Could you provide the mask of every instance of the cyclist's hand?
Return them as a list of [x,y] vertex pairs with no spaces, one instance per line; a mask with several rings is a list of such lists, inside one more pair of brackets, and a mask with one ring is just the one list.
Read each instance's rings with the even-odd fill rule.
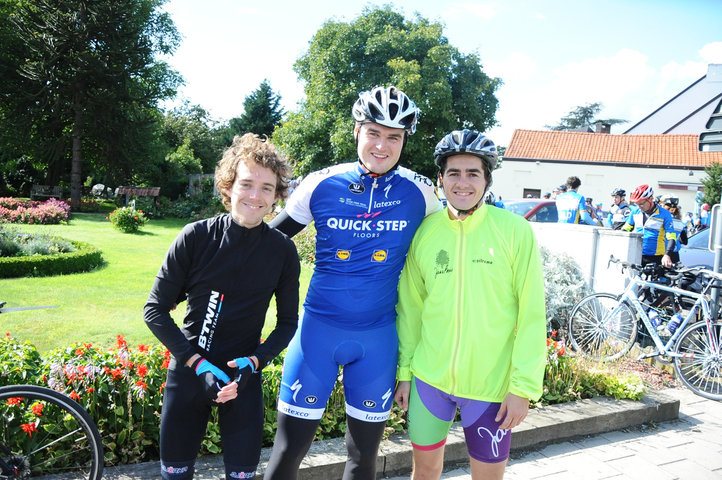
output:
[[210,400],[222,403],[235,397],[235,393],[236,387],[226,388],[230,382],[228,375],[203,357],[199,357],[193,363],[191,367],[202,382],[206,395]]
[[669,268],[671,268],[673,265],[672,261],[669,255],[665,254],[662,258],[661,262],[662,266]]
[[228,366],[236,368],[234,375],[234,379],[238,386],[239,391],[243,389],[248,381],[251,375],[256,372],[255,362],[249,357],[240,357],[226,363]]
[[499,429],[511,429],[517,426],[526,418],[529,407],[529,399],[509,393],[507,395],[501,404],[495,420],[497,422],[501,422]]
[[394,398],[396,402],[404,411],[408,411],[409,404],[409,400],[411,388],[411,381],[399,381],[396,388],[396,392]]

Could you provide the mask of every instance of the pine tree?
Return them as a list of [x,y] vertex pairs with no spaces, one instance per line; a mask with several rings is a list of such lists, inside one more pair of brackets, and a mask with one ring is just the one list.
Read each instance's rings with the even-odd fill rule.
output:
[[244,113],[239,117],[230,120],[230,127],[232,134],[242,134],[250,132],[259,135],[265,135],[269,137],[273,134],[275,127],[280,124],[283,113],[282,107],[280,105],[280,95],[274,93],[269,84],[268,80],[264,80],[256,90],[245,98],[243,105],[244,109]]

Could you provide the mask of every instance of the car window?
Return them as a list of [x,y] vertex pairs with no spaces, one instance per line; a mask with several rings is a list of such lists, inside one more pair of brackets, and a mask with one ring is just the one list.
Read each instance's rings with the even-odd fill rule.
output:
[[708,228],[689,237],[686,247],[690,248],[701,249],[707,249],[708,245],[709,235],[710,229]]
[[532,221],[542,222],[549,223],[554,223],[558,221],[558,214],[557,210],[556,205],[545,205],[538,210],[535,215],[535,219],[529,219]]
[[514,213],[524,216],[535,206],[535,203],[529,202],[504,202],[504,208]]

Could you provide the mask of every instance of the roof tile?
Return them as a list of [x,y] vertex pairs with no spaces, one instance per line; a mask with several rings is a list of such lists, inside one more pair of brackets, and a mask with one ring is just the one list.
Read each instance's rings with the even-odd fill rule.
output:
[[619,135],[608,134],[564,131],[541,131],[516,129],[503,156],[507,158],[580,162],[595,162],[658,166],[705,167],[715,162],[722,163],[722,152],[700,152],[698,148],[699,136],[692,134]]

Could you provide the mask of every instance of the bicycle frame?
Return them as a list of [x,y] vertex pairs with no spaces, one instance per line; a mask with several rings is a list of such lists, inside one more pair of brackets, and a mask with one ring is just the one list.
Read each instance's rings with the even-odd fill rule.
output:
[[[633,307],[639,318],[645,326],[657,349],[656,353],[648,356],[665,355],[671,357],[693,357],[693,355],[676,353],[671,349],[685,328],[695,317],[697,311],[701,309],[711,343],[716,349],[720,348],[715,338],[709,334],[711,323],[711,312],[706,293],[709,287],[705,288],[702,293],[698,293],[647,281],[642,279],[637,276],[633,276],[630,283],[619,299],[620,305],[626,303]],[[638,298],[639,287],[646,287],[696,299],[695,303],[690,309],[687,315],[669,339],[665,345],[648,316],[645,306]],[[612,311],[611,318],[623,307],[619,306]]]

